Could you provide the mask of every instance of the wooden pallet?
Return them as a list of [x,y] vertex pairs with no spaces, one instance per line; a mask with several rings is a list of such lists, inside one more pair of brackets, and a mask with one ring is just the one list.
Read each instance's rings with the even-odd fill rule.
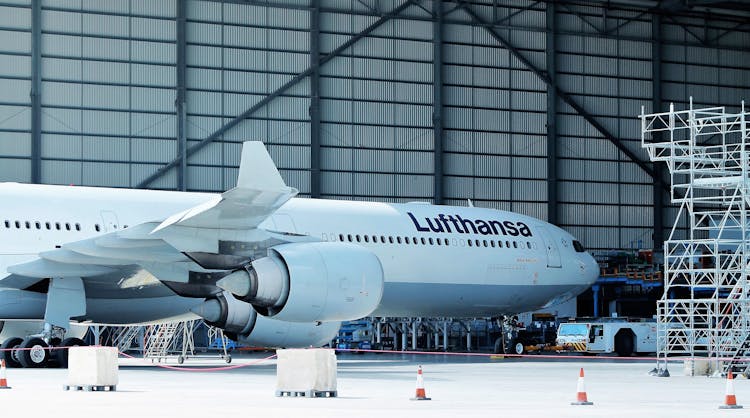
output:
[[116,391],[116,385],[63,385],[63,389],[67,391],[69,390],[78,391],[86,391],[90,392],[93,391],[97,391],[101,392],[104,391],[109,391],[111,392]]
[[315,390],[301,391],[280,391],[276,391],[276,396],[279,397],[287,396],[294,397],[307,397],[311,398],[326,397],[337,397],[337,391],[319,391]]

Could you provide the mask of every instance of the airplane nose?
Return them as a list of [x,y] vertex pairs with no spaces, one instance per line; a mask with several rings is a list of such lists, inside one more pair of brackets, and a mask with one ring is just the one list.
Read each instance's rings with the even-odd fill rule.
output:
[[598,263],[596,261],[590,254],[586,253],[586,276],[588,280],[592,283],[596,281],[600,275],[600,271]]

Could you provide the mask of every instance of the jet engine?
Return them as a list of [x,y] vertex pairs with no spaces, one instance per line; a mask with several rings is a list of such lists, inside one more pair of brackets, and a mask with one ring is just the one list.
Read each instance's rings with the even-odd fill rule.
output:
[[289,348],[298,347],[321,346],[331,342],[337,334],[341,324],[340,322],[309,323],[295,323],[275,320],[258,315],[250,304],[238,300],[226,292],[208,300],[190,311],[202,317],[210,325],[222,328],[229,337],[239,342],[253,346],[270,347],[285,347]]
[[251,304],[260,314],[279,320],[293,322],[338,321],[358,319],[369,315],[379,305],[383,292],[384,280],[382,267],[377,256],[367,249],[352,244],[319,242],[315,243],[296,243],[277,246],[269,250],[268,256],[254,261],[243,269],[235,271],[218,281],[216,285],[234,294],[240,300]]

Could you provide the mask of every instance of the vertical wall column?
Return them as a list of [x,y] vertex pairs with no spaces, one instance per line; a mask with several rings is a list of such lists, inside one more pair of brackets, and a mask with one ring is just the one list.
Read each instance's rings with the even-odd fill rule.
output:
[[319,1],[315,0],[311,0],[310,23],[310,67],[312,70],[310,76],[310,106],[309,110],[311,135],[310,169],[311,167],[310,183],[311,197],[318,198],[321,196],[321,109],[320,86],[320,8]]
[[549,223],[558,224],[558,183],[557,162],[558,158],[557,145],[558,140],[557,133],[557,113],[556,64],[557,49],[556,46],[556,7],[554,2],[549,2],[546,6],[546,65],[547,75],[550,81],[547,85],[547,184],[548,194],[547,198],[548,202],[547,219]]
[[[662,46],[661,23],[661,15],[654,13],[652,16],[652,34],[653,38],[652,47],[652,75],[653,79],[652,90],[652,112],[656,113],[664,111],[663,107],[661,83],[662,77]],[[663,251],[664,237],[664,180],[663,165],[654,161],[653,166],[654,173],[653,198],[654,211],[653,212],[653,250],[658,252]],[[661,142],[661,132],[654,132],[653,138],[655,142]]]
[[31,183],[41,183],[41,91],[41,44],[42,40],[41,31],[41,0],[32,0],[32,42],[31,46],[32,58],[32,79],[30,95],[31,105]]
[[185,191],[187,188],[187,163],[186,112],[186,5],[187,1],[176,1],[177,10],[176,35],[177,61],[176,65],[177,77],[176,101],[175,102],[177,127],[178,153],[179,163],[177,175],[178,190]]
[[443,101],[443,1],[433,1],[433,14],[435,19],[433,26],[433,122],[434,144],[434,204],[442,204],[444,200],[444,186],[443,163],[444,157],[443,146],[444,142],[443,123],[443,114],[444,110]]

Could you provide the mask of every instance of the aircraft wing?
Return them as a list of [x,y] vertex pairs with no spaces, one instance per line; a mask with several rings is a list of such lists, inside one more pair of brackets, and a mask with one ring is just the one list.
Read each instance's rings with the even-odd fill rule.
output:
[[268,247],[289,241],[287,236],[257,227],[299,191],[285,184],[262,142],[252,141],[243,143],[242,153],[237,186],[209,201],[159,221],[144,223],[84,240],[63,244],[60,248],[38,254],[39,258],[33,261],[8,267],[9,276],[0,281],[0,285],[15,287],[21,284],[28,285],[28,280],[19,281],[18,277],[36,278],[65,277],[90,277],[116,274],[119,266],[140,265],[161,280],[187,282],[188,272],[209,273],[217,270],[237,267],[265,254]]

